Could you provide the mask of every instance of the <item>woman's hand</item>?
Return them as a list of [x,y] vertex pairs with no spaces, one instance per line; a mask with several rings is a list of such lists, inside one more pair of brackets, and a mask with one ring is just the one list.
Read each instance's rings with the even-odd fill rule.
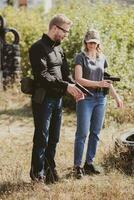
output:
[[111,81],[109,80],[101,80],[103,81],[98,81],[98,87],[103,88],[109,88],[111,84]]
[[122,109],[124,106],[123,107],[123,102],[120,98],[119,95],[117,98],[116,96],[116,100],[115,98],[117,105],[117,107]]

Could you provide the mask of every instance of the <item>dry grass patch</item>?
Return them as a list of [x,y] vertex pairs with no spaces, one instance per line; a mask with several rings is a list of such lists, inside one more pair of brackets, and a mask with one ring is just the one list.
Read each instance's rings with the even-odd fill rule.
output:
[[[79,199],[86,200],[134,200],[134,184],[132,176],[126,176],[115,169],[115,167],[111,167],[113,162],[116,162],[112,157],[110,161],[109,151],[112,150],[114,143],[114,139],[124,131],[132,127],[132,124],[125,124],[121,126],[114,124],[108,128],[103,129],[101,133],[100,143],[98,149],[95,161],[98,164],[102,166],[106,161],[105,154],[109,158],[109,162],[107,162],[108,168],[107,174],[105,170],[100,176],[86,176],[81,180],[75,180],[72,173],[73,165],[73,152],[74,138],[76,127],[76,118],[74,113],[63,111],[63,116],[60,142],[58,145],[56,157],[57,169],[61,178],[57,184],[49,185],[51,191],[44,191],[39,187],[37,187],[31,183],[29,176],[29,171],[31,159],[33,128],[33,124],[31,112],[29,105],[30,105],[30,100],[21,94],[12,96],[10,97],[11,103],[8,104],[4,99],[0,101],[2,102],[0,106],[0,137],[1,135],[0,145],[0,199],[5,200],[81,200]],[[2,98],[10,98],[6,92]]]

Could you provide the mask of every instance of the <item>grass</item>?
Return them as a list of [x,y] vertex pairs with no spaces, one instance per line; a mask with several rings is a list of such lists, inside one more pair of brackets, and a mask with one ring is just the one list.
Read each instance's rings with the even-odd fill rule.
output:
[[18,91],[10,91],[2,94],[0,98],[0,137],[1,135],[0,145],[0,200],[72,200],[127,200],[134,200],[134,175],[128,176],[120,169],[119,162],[116,168],[114,164],[116,160],[114,152],[114,144],[115,138],[119,136],[123,132],[133,128],[133,124],[124,124],[120,125],[113,122],[111,123],[110,127],[107,127],[101,131],[101,135],[97,153],[95,163],[101,166],[103,172],[98,176],[86,176],[81,180],[75,180],[72,174],[73,160],[73,147],[76,124],[76,118],[75,114],[64,110],[63,115],[60,143],[58,144],[56,157],[57,169],[61,178],[59,182],[49,186],[51,191],[45,192],[39,187],[37,187],[31,183],[29,176],[29,172],[31,157],[33,130],[33,123],[29,99]]

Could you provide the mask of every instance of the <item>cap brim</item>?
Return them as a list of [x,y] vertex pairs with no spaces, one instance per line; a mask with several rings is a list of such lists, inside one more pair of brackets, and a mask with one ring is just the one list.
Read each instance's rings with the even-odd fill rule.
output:
[[100,41],[96,39],[91,39],[86,41],[87,43],[94,42],[97,44],[100,44]]

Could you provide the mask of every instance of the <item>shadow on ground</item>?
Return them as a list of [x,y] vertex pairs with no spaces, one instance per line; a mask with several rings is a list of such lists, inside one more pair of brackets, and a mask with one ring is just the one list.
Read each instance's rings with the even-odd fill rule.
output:
[[10,109],[0,110],[0,115],[8,115],[11,116],[9,115],[16,117],[16,116],[19,117],[32,117],[32,115],[31,106],[28,105],[24,105],[23,107],[15,109]]
[[24,182],[23,181],[18,183],[5,182],[1,183],[0,186],[0,197],[1,197],[6,194],[6,196],[8,196],[12,194],[10,193],[17,192],[21,191],[19,192],[33,190],[34,188],[33,189],[33,184]]

